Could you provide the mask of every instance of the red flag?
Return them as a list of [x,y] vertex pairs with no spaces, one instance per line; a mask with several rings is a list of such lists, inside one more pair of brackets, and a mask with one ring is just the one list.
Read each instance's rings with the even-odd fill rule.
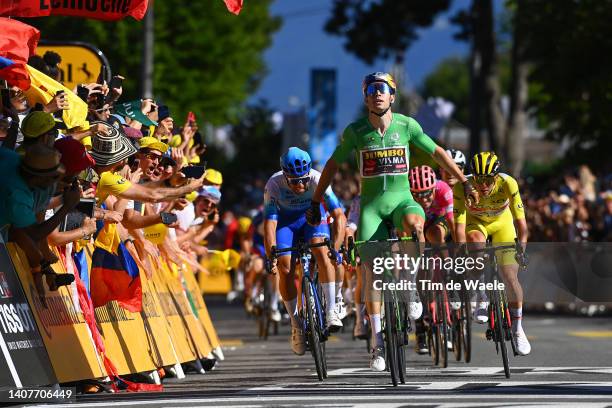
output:
[[28,89],[30,85],[30,81],[28,72],[26,68],[26,64],[30,56],[34,55],[40,36],[40,32],[35,28],[16,20],[0,17],[0,26],[3,32],[0,36],[0,57],[5,58],[5,63],[0,71],[0,78],[7,80],[10,86],[17,86],[24,90]]
[[5,0],[1,0],[0,7],[0,16],[25,17],[40,17],[52,15],[62,15],[110,21],[119,20],[129,16],[141,21],[145,14],[148,6],[148,0],[121,0],[111,1],[107,0],[77,1],[33,0],[21,0],[15,1]]
[[239,14],[242,8],[243,4],[243,0],[224,0],[226,6],[228,10],[229,11],[234,14],[237,15]]

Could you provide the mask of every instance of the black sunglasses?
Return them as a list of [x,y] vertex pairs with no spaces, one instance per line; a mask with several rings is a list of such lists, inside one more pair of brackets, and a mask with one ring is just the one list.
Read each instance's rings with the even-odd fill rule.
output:
[[432,194],[434,190],[432,189],[429,190],[420,192],[415,192],[413,193],[414,197],[419,198],[427,198],[432,195]]
[[308,177],[294,178],[292,178],[286,177],[288,183],[292,185],[296,185],[300,184],[307,185],[310,180],[310,176],[306,176]]

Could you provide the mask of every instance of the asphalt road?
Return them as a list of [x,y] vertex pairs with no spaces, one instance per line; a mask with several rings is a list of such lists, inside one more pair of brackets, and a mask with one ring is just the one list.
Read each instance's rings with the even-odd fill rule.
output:
[[104,406],[186,407],[191,406],[279,406],[358,407],[401,406],[453,407],[496,406],[579,406],[612,407],[612,317],[585,318],[545,315],[525,315],[524,326],[532,344],[532,355],[525,357],[511,357],[512,376],[509,380],[504,377],[501,358],[496,355],[493,343],[484,339],[484,326],[474,325],[473,358],[470,364],[451,361],[447,370],[433,367],[429,356],[418,356],[409,348],[407,384],[393,387],[388,373],[372,373],[368,367],[369,359],[364,341],[353,341],[349,330],[330,339],[327,346],[329,378],[322,382],[318,381],[311,355],[294,356],[288,344],[289,328],[281,326],[281,333],[265,342],[257,339],[255,322],[246,318],[241,307],[228,305],[219,299],[208,299],[209,308],[223,342],[226,359],[212,371],[202,375],[193,374],[182,380],[168,379],[164,382],[164,392],[155,394],[99,394],[79,397],[77,403],[65,406],[89,408]]

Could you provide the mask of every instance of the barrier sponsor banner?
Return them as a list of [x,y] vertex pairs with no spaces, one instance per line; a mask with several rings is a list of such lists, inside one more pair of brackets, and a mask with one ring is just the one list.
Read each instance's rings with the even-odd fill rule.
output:
[[197,281],[193,272],[190,268],[186,268],[183,273],[183,275],[187,289],[189,292],[190,296],[193,300],[197,311],[197,317],[203,326],[209,342],[214,349],[220,345],[220,341],[217,333],[214,327],[204,299],[202,295]]
[[166,284],[165,271],[161,269],[156,268],[150,281],[152,287],[157,295],[161,309],[164,314],[167,323],[170,330],[170,334],[175,351],[181,364],[182,363],[196,360],[196,351],[192,344],[188,339],[189,335],[188,328],[184,325],[179,311]]
[[33,315],[6,246],[0,241],[0,345],[2,353],[2,373],[0,377],[0,386],[23,386],[52,384],[57,381],[53,372],[50,361]]
[[145,273],[141,273],[142,289],[142,310],[141,314],[144,324],[144,328],[147,335],[146,339],[150,352],[155,363],[158,367],[175,365],[180,362],[171,337],[171,331],[160,303],[157,293],[153,287],[151,281],[147,278]]
[[164,275],[166,279],[166,283],[172,297],[172,299],[180,313],[181,320],[187,328],[188,338],[192,345],[196,353],[198,359],[206,357],[211,352],[212,348],[204,332],[204,328],[193,312],[180,280],[180,272],[177,267],[173,264],[173,271],[169,268],[165,271]]
[[226,294],[230,292],[232,284],[230,274],[228,270],[228,264],[227,257],[223,255],[225,251],[210,250],[207,256],[202,258],[201,265],[208,273],[204,273],[200,272],[198,276],[198,280],[200,288],[203,293],[214,294]]
[[[28,300],[32,306],[43,340],[56,375],[60,382],[74,381],[80,379],[102,377],[106,375],[98,356],[90,334],[79,307],[73,296],[73,287],[61,287],[55,292],[49,292],[45,284],[45,299],[46,307],[42,302],[38,293],[35,288],[25,255],[17,246],[12,246],[10,250],[22,283],[26,291]],[[57,273],[66,273],[64,266],[58,262],[52,266]],[[66,359],[65,353],[67,348],[72,349],[74,358]]]

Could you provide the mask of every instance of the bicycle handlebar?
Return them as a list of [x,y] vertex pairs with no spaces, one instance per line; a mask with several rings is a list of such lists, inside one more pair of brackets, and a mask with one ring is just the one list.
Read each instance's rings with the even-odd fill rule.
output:
[[325,239],[323,242],[311,244],[304,244],[293,247],[279,249],[274,246],[271,249],[271,258],[273,259],[278,258],[279,254],[290,252],[303,252],[309,249],[327,246],[331,251],[331,245],[329,239]]

